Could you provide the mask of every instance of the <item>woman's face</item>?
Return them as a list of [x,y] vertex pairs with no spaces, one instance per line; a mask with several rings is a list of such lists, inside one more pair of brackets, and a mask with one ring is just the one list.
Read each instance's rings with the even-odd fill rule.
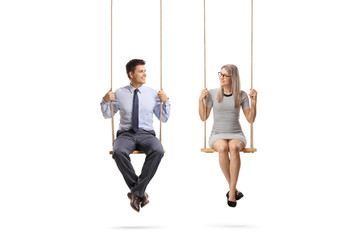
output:
[[230,74],[223,68],[223,70],[222,68],[220,73],[219,71],[219,74],[220,86],[225,87],[230,87],[231,89],[232,83],[232,79]]

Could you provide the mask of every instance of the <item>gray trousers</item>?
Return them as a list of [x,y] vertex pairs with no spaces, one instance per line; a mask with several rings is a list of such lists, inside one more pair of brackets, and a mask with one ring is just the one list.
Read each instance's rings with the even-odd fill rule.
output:
[[[143,197],[147,186],[155,174],[156,171],[164,154],[163,148],[159,140],[155,136],[155,131],[147,131],[140,129],[136,134],[133,130],[127,131],[118,131],[116,140],[115,140],[113,148],[113,157],[131,192],[139,197]],[[135,149],[144,152],[146,156],[141,172],[140,176],[137,176],[131,162],[130,155]]]

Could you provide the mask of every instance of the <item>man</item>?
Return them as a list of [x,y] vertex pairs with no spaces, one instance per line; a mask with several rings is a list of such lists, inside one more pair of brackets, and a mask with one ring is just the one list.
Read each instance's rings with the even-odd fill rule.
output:
[[[135,211],[140,212],[140,207],[143,207],[149,203],[148,195],[145,191],[147,186],[154,175],[164,154],[163,148],[159,140],[155,137],[155,133],[153,129],[153,114],[160,119],[160,104],[162,104],[162,121],[165,122],[169,119],[171,105],[167,96],[161,89],[159,92],[144,85],[146,81],[146,77],[145,60],[133,59],[127,63],[126,68],[127,74],[130,80],[130,85],[117,89],[115,93],[110,91],[104,96],[101,105],[102,114],[106,118],[111,118],[111,101],[113,101],[114,115],[118,110],[120,114],[120,123],[113,149],[113,157],[128,186],[131,191],[127,194],[130,201],[130,205]],[[131,163],[130,154],[136,149],[142,151],[147,155],[142,168],[141,174],[137,176]]]

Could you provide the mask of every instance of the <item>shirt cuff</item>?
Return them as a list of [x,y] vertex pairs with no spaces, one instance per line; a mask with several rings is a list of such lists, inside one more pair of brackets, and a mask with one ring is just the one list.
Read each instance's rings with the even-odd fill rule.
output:
[[169,97],[168,100],[165,102],[163,102],[163,106],[169,106],[170,104]]
[[103,99],[102,98],[101,104],[106,104],[110,102],[107,102]]

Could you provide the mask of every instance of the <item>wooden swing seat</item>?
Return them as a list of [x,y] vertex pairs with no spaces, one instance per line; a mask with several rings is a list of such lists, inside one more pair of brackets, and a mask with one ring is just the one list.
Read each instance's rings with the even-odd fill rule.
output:
[[[255,148],[245,148],[243,149],[239,152],[249,153],[253,153],[257,151],[257,149]],[[212,153],[217,152],[214,149],[210,148],[201,148],[201,152],[208,153]]]
[[[144,152],[138,150],[134,150],[131,154],[144,154]],[[112,155],[113,155],[113,151],[109,151],[109,154]],[[165,149],[164,152],[165,154]]]
[[[144,152],[138,150],[134,150],[131,154],[143,154]],[[112,155],[113,155],[113,151],[109,151],[109,154]]]

